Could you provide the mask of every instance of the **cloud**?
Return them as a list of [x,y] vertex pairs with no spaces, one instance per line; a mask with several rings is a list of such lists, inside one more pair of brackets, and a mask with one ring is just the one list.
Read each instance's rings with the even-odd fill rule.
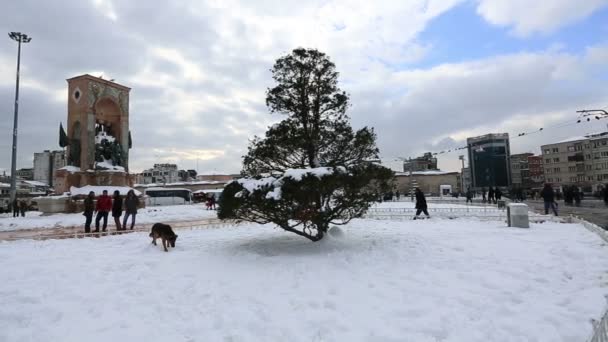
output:
[[578,21],[588,16],[595,11],[608,5],[608,1],[604,0],[587,0],[583,1],[561,0],[547,0],[539,1],[517,0],[478,0],[478,5],[477,10],[478,14],[491,24],[499,26],[511,26],[515,35],[525,37],[537,33],[545,34],[553,32],[559,28]]
[[[352,106],[350,113],[354,126],[373,125],[379,137],[379,146],[384,156],[406,156],[460,142],[466,135],[491,130],[515,130],[565,118],[574,108],[605,103],[606,86],[588,83],[599,76],[594,72],[605,68],[606,47],[600,45],[591,47],[579,54],[568,54],[559,49],[487,57],[461,63],[445,63],[413,70],[411,65],[424,59],[434,48],[431,43],[420,40],[420,34],[438,17],[464,1],[460,0],[367,1],[325,0],[306,1],[286,0],[279,7],[275,1],[217,1],[137,2],[98,0],[76,2],[64,0],[49,2],[24,0],[6,3],[0,15],[0,27],[5,31],[24,29],[34,39],[23,48],[20,120],[19,167],[30,167],[34,152],[57,148],[58,124],[66,120],[67,78],[84,73],[101,74],[131,88],[130,121],[134,144],[130,154],[132,171],[147,169],[157,162],[175,161],[182,168],[195,168],[197,163],[200,171],[238,172],[250,139],[261,134],[282,116],[268,114],[264,101],[266,89],[272,85],[270,70],[275,59],[299,46],[318,48],[328,54],[338,67],[341,87],[351,94]],[[16,46],[11,40],[0,40],[0,108],[12,114]],[[548,27],[544,19],[533,25],[522,19],[507,5],[507,20],[492,11],[492,1],[480,0],[478,8],[481,15],[493,24],[527,28],[521,32],[544,32],[538,27]],[[6,137],[0,148],[0,168],[10,168],[10,137],[12,119],[0,122],[0,136]]]

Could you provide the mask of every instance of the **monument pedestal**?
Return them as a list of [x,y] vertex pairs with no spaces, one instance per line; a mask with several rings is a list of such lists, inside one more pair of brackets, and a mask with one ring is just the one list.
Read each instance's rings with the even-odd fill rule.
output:
[[56,194],[62,194],[69,191],[71,186],[78,187],[82,187],[87,185],[98,186],[111,186],[132,187],[134,182],[133,177],[126,172],[122,171],[105,171],[101,170],[95,171],[91,170],[87,171],[69,171],[64,169],[60,169],[56,173],[54,188]]

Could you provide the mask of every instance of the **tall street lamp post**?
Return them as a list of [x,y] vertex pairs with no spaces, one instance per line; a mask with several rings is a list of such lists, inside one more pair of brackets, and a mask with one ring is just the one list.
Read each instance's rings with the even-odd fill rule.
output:
[[15,100],[14,107],[14,124],[13,135],[12,152],[11,175],[11,179],[10,196],[11,204],[12,206],[16,198],[16,167],[17,145],[18,112],[19,85],[20,67],[20,61],[21,43],[28,43],[32,40],[27,35],[19,32],[11,32],[7,35],[13,40],[18,41],[18,57],[17,61],[16,82]]

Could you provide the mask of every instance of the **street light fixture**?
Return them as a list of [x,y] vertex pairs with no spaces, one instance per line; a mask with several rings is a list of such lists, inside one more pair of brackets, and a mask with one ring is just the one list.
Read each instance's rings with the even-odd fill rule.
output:
[[11,179],[10,196],[11,204],[12,206],[16,198],[16,167],[17,145],[18,112],[19,85],[20,67],[20,61],[21,43],[28,43],[31,41],[31,37],[29,37],[25,34],[18,32],[11,32],[7,35],[13,40],[18,41],[18,57],[17,61],[16,82],[15,100],[14,107],[14,120],[13,139],[12,148]]

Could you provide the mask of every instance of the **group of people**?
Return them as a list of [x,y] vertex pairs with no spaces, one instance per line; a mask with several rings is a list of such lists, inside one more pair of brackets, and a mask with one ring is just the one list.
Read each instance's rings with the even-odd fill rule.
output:
[[[128,218],[131,217],[131,222],[130,229],[133,230],[139,201],[133,190],[129,190],[124,200],[121,196],[118,190],[114,191],[113,197],[110,197],[107,190],[103,190],[102,195],[95,199],[95,192],[91,191],[84,201],[84,210],[83,214],[86,218],[85,225],[85,233],[91,232],[91,223],[96,212],[95,225],[95,232],[100,232],[100,224],[103,219],[102,231],[105,232],[107,228],[107,222],[110,211],[114,219],[117,231],[126,230]],[[123,214],[123,209],[125,214],[121,225],[120,219]]]
[[19,201],[16,197],[12,204],[12,207],[13,217],[17,217],[22,216],[20,217],[25,217],[25,214],[28,208],[28,203],[24,200]]
[[487,192],[487,199],[486,196],[486,192],[485,188],[482,188],[482,199],[483,203],[490,203],[497,204],[497,202],[501,200],[503,194],[499,187],[495,187],[490,186]]

